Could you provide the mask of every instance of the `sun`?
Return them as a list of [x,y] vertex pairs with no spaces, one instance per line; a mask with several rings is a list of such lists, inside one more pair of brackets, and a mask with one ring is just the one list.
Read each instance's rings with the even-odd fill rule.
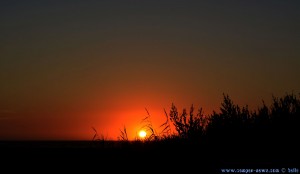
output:
[[139,137],[143,139],[144,138],[145,138],[147,134],[144,130],[140,130],[139,133]]

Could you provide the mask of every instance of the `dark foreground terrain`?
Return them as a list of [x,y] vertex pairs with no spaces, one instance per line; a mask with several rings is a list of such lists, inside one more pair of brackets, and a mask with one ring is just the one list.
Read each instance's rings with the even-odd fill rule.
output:
[[236,146],[223,144],[197,143],[192,143],[177,141],[146,142],[98,141],[0,141],[1,165],[2,170],[8,169],[9,173],[16,171],[45,173],[50,172],[59,173],[63,171],[69,172],[81,172],[86,173],[97,172],[95,173],[130,172],[138,173],[145,172],[154,172],[158,173],[169,172],[199,173],[203,171],[210,173],[223,173],[221,169],[271,169],[294,168],[299,167],[299,154],[296,145],[288,147],[277,145],[264,145],[260,144],[256,147],[252,142],[250,147],[246,144],[237,144]]
[[[299,163],[300,101],[299,97],[292,94],[279,98],[273,97],[273,102],[269,107],[264,104],[255,111],[250,111],[247,106],[241,107],[233,103],[229,96],[225,94],[219,112],[206,117],[199,108],[197,115],[193,113],[194,109],[192,105],[189,113],[184,109],[181,114],[173,104],[167,118],[164,130],[168,130],[170,122],[176,127],[177,135],[167,134],[161,137],[152,133],[147,141],[106,141],[99,139],[92,141],[0,141],[1,168],[11,174],[15,170],[25,172],[37,171],[39,174],[48,172],[57,173],[64,171],[68,173],[83,171],[83,173],[141,173],[145,172],[166,173],[243,173],[299,173]],[[148,123],[149,131],[154,129]],[[229,172],[225,169],[233,170]]]

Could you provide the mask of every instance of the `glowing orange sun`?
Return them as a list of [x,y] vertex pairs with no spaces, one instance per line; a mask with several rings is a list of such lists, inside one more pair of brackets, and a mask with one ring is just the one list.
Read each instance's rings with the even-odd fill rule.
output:
[[143,139],[144,138],[145,138],[147,134],[144,130],[140,130],[142,131],[139,131],[139,137]]

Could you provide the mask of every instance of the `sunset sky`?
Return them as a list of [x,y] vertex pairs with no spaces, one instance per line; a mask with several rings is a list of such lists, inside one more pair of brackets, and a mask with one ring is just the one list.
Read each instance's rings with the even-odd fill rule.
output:
[[152,124],[157,128],[165,121],[164,109],[169,111],[172,101],[181,112],[183,107],[188,108],[193,104],[196,108],[203,107],[205,114],[210,114],[213,110],[218,111],[222,100],[222,93],[228,93],[235,103],[242,105],[248,104],[251,109],[261,105],[263,99],[268,103],[273,95],[281,96],[288,92],[300,93],[300,1],[279,0],[265,1],[256,0],[246,1],[214,1],[164,0],[114,0],[68,1],[10,0],[0,2],[0,134],[0,140],[91,140],[94,134],[92,127],[108,139],[117,139],[124,125],[127,129],[129,138],[134,138],[141,126],[141,121],[147,114],[145,107],[150,112]]

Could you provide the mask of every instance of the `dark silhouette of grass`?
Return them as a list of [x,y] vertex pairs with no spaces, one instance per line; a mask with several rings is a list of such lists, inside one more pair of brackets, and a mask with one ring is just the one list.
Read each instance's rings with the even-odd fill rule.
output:
[[[241,107],[233,103],[229,96],[224,94],[224,99],[221,105],[221,113],[213,113],[210,117],[210,122],[207,127],[207,137],[218,141],[229,140],[231,145],[243,143],[246,143],[250,145],[270,145],[275,146],[279,144],[291,144],[296,143],[292,140],[299,135],[300,101],[294,94],[288,94],[281,98],[274,97],[271,104],[268,108],[265,103],[255,111],[249,111],[248,106]],[[250,139],[255,141],[247,141]],[[239,139],[239,142],[235,141]]]
[[[256,110],[249,110],[248,106],[240,106],[234,103],[227,94],[223,94],[223,100],[221,104],[219,113],[214,111],[211,115],[204,115],[201,107],[196,114],[194,113],[195,107],[191,106],[189,112],[184,108],[180,114],[173,103],[168,114],[165,110],[166,116],[166,122],[161,125],[162,129],[161,133],[156,133],[151,124],[146,124],[155,137],[139,145],[147,146],[148,149],[154,149],[176,160],[180,161],[188,166],[183,160],[192,162],[195,157],[199,162],[208,161],[218,161],[217,164],[234,164],[236,168],[238,161],[242,167],[246,167],[252,164],[260,164],[265,167],[270,166],[270,164],[281,165],[289,165],[297,163],[296,156],[299,155],[299,144],[298,140],[300,129],[299,123],[300,113],[300,101],[298,97],[292,93],[279,98],[273,96],[270,106],[267,106],[264,101]],[[171,133],[170,124],[175,127],[175,133]],[[132,146],[138,149],[138,145],[133,142]],[[150,117],[148,110],[146,120]]]
[[[146,123],[143,127],[152,133],[147,140],[150,141],[163,141],[172,139],[190,142],[207,142],[211,141],[220,142],[224,142],[238,144],[242,143],[255,144],[253,141],[247,142],[249,138],[256,139],[261,143],[273,143],[277,144],[280,142],[275,142],[277,138],[296,137],[299,131],[300,105],[300,101],[295,94],[287,94],[283,98],[274,97],[270,106],[266,106],[264,100],[261,107],[260,105],[257,110],[250,111],[247,105],[242,107],[234,103],[227,94],[223,94],[223,100],[220,107],[220,112],[218,113],[214,111],[211,115],[204,115],[201,107],[195,115],[194,111],[195,109],[193,105],[190,108],[189,112],[184,108],[180,114],[173,102],[169,114],[165,110],[166,122],[161,125],[162,131],[159,133],[154,129],[150,120],[150,114],[146,108],[147,116],[141,121]],[[174,126],[176,131],[175,133],[171,133],[170,123]],[[270,139],[266,140],[266,136],[271,137],[278,137],[275,139]]]
[[149,112],[146,107],[145,109],[147,113],[147,116],[146,117],[142,119],[142,125],[141,129],[144,129],[145,131],[150,133],[150,135],[146,137],[146,139],[144,140],[148,141],[157,140],[158,138],[158,136],[154,128],[153,127],[150,117],[151,117]]
[[128,136],[127,131],[125,126],[124,125],[123,130],[120,130],[120,136],[117,138],[121,141],[128,141]]

